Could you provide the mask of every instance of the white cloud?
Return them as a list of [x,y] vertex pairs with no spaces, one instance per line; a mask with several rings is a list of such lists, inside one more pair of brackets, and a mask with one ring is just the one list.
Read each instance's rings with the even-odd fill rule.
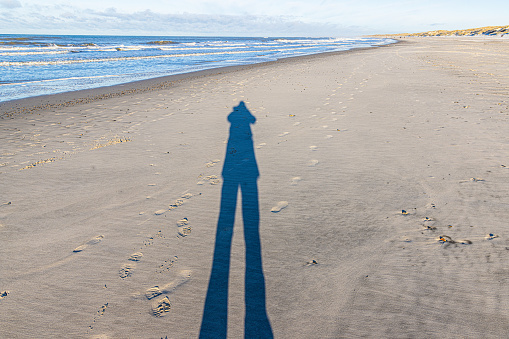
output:
[[22,7],[21,3],[17,0],[0,0],[0,7],[3,8],[12,9]]
[[[509,1],[487,0],[481,2],[470,0],[362,0],[322,0],[318,1],[300,0],[190,0],[183,1],[137,0],[44,0],[43,5],[40,0],[0,0],[0,7],[21,5],[18,1],[23,1],[23,7],[15,10],[15,15],[0,9],[0,29],[2,33],[71,34],[206,35],[323,36],[347,36],[376,33],[414,32],[435,29],[448,29],[507,24],[507,14],[509,10]],[[433,22],[444,24],[432,26]]]
[[[7,28],[0,22],[0,29],[7,30],[12,28],[12,21],[17,22],[17,27],[25,29],[23,33],[42,32],[53,34],[115,34],[130,35],[134,34],[161,35],[215,35],[244,36],[248,35],[279,36],[326,36],[353,35],[350,29],[327,23],[309,23],[290,16],[203,14],[184,13],[180,14],[162,14],[147,10],[130,13],[121,12],[113,7],[102,10],[83,9],[66,5],[39,6],[33,7],[31,12],[26,16],[10,16],[11,24]],[[28,26],[32,32],[25,31]]]

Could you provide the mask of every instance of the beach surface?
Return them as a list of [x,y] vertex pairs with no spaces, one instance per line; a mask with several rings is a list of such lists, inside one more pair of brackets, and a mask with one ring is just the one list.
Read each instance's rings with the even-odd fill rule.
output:
[[284,338],[503,338],[509,333],[509,56],[509,41],[492,38],[407,38],[388,46],[303,57],[152,80],[107,88],[0,103],[0,338],[239,338],[243,337]]

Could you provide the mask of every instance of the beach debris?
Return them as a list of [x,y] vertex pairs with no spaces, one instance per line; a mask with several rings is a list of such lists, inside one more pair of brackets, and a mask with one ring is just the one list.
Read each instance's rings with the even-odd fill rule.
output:
[[279,201],[276,206],[272,207],[271,212],[276,213],[280,212],[280,211],[288,206],[288,202],[286,201]]
[[435,231],[436,229],[436,227],[434,226],[426,225],[422,225],[424,226],[426,230]]
[[156,215],[160,215],[164,214],[167,210],[168,209],[160,209],[162,210],[158,210],[153,213]]
[[470,181],[477,182],[481,182],[486,180],[479,178],[472,177],[474,178],[470,178]]
[[4,292],[3,290],[0,294],[0,300],[6,297],[10,292],[6,290]]
[[440,236],[438,241],[442,243],[455,243],[455,241],[450,237],[446,235],[442,235]]
[[409,214],[406,210],[402,209],[401,212],[402,215],[408,215]]
[[293,114],[289,114],[289,117],[295,117],[295,115]]
[[318,263],[315,259],[311,259],[313,260],[307,261],[305,265],[308,266],[318,265]]
[[434,220],[433,218],[432,218],[426,217],[422,220],[425,222],[435,221]]
[[489,233],[485,238],[487,240],[491,240],[499,237],[499,235],[493,233]]
[[10,205],[13,203],[11,202],[5,202],[7,203],[3,203],[3,205]]
[[454,240],[450,237],[446,235],[441,235],[438,240],[441,243],[446,245],[453,244],[461,244],[468,245],[472,244],[472,241],[465,239],[458,240]]

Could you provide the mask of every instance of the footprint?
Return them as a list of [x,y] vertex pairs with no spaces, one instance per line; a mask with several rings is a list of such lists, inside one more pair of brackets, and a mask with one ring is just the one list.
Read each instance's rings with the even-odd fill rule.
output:
[[311,167],[315,167],[318,163],[319,165],[319,161],[317,160],[311,160],[308,162],[308,166]]
[[177,226],[180,227],[188,225],[188,222],[189,224],[188,218],[184,218],[182,219],[177,222]]
[[216,160],[213,160],[207,163],[206,166],[207,167],[211,167],[215,166],[215,164],[220,162],[220,160],[218,159],[214,159]]
[[312,151],[316,151],[318,148],[318,146],[309,146],[309,149]]
[[329,139],[334,137],[331,135],[326,135],[326,137],[324,138]]
[[292,125],[297,126],[301,124],[301,122],[296,122]]
[[210,186],[211,185],[215,185],[220,183],[220,179],[215,175],[212,175],[205,178],[209,181]]
[[177,288],[184,284],[184,283],[188,282],[191,277],[191,270],[184,270],[179,272],[179,274],[177,278],[171,282],[161,287],[155,286],[146,290],[145,295],[147,299],[151,299],[162,294],[169,294],[175,292]]
[[187,218],[183,218],[177,222],[178,230],[178,234],[180,237],[184,237],[190,234],[191,232],[191,226],[188,226],[189,222]]
[[271,212],[276,213],[280,212],[280,211],[288,206],[288,202],[286,201],[279,201],[276,206],[272,207]]
[[177,199],[174,203],[169,205],[169,210],[175,209],[176,208],[182,205],[183,205],[184,201],[183,199]]
[[120,278],[124,279],[130,277],[132,274],[133,269],[135,268],[135,264],[133,263],[130,263],[122,265],[119,271],[119,274]]
[[100,242],[104,237],[103,235],[97,235],[89,240],[83,244],[77,247],[72,251],[75,252],[80,252],[86,249],[88,246],[96,244]]
[[164,209],[160,209],[162,210],[158,210],[153,213],[156,215],[161,215],[163,214],[168,210]]
[[186,226],[184,227],[179,227],[178,231],[178,235],[181,237],[185,237],[189,235],[191,232],[191,226]]
[[294,186],[298,184],[298,182],[299,182],[303,179],[300,177],[295,177],[291,179],[291,185]]
[[158,270],[155,272],[159,273],[163,273],[165,271],[169,271],[174,265],[178,259],[177,255],[172,258],[167,260],[165,260],[163,264],[159,265]]
[[145,293],[146,298],[150,300],[162,294],[162,293],[158,286],[154,286],[154,287],[147,289],[147,291]]
[[[109,304],[110,303],[104,303],[97,312],[96,316],[94,317],[92,325],[88,325],[89,331],[94,329],[94,323],[96,323],[97,322],[99,317],[103,316]],[[95,338],[97,338],[96,336]]]
[[141,259],[143,255],[141,252],[135,252],[137,253],[133,253],[128,259],[128,260],[136,262],[141,260]]
[[168,297],[165,297],[155,302],[152,306],[152,314],[157,317],[161,317],[165,315],[165,313],[169,312],[171,307]]
[[193,195],[190,193],[186,193],[182,195],[181,198],[185,199],[189,199],[192,198]]

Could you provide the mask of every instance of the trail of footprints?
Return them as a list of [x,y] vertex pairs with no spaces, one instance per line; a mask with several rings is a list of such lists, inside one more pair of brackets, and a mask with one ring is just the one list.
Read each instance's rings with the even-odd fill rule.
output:
[[[343,87],[343,83],[339,83],[337,88],[333,89],[331,95],[325,98],[324,106],[330,106],[333,102],[333,98],[339,93],[335,93]],[[279,201],[271,208],[271,212],[278,213],[290,205],[287,201]],[[321,162],[316,159],[310,159],[307,164],[308,167],[316,167]],[[302,179],[301,177],[297,176],[291,179],[290,186],[297,186]],[[359,92],[363,92],[358,87],[364,87],[369,79],[363,79],[355,90]],[[325,119],[325,117],[320,118],[321,114],[313,114],[308,117],[313,120],[317,118],[321,120]],[[309,150],[314,152],[319,150],[319,146],[315,145],[310,145]],[[286,137],[290,135],[290,132],[286,131],[278,135],[278,137]],[[335,136],[328,134],[323,137],[328,140],[333,138]],[[255,147],[259,149],[267,145],[266,143],[261,143]],[[298,126],[302,125],[302,121],[297,121],[292,124],[294,126]],[[330,130],[329,125],[320,125],[321,128]],[[330,120],[334,122],[339,119],[333,116]],[[330,115],[337,115],[336,111],[330,111]],[[321,108],[317,108],[317,113],[322,113]],[[293,114],[289,114],[289,117],[294,118],[297,116]],[[349,100],[353,100],[354,94],[351,94]],[[352,75],[347,79],[345,79],[344,83],[348,82]],[[340,105],[344,102],[338,100],[337,104]],[[347,106],[342,106],[343,111],[344,113]],[[341,131],[338,127],[336,130]],[[344,95],[347,93],[341,93]],[[332,106],[330,109],[334,109]]]
[[[150,314],[156,317],[164,317],[171,309],[171,303],[169,295],[174,292],[191,278],[191,270],[182,270],[177,273],[177,277],[167,284],[162,286],[156,285],[149,288],[132,296],[134,299],[143,299],[148,301],[150,306]],[[143,240],[140,250],[131,254],[118,270],[118,275],[120,279],[127,280],[134,274],[137,265],[141,262],[144,255],[142,251],[147,248],[155,244],[157,240],[165,238],[164,231],[160,230],[153,235]],[[175,221],[174,227],[176,238],[185,238],[191,234],[192,228],[189,218],[185,217]],[[158,210],[154,212],[154,216],[159,216],[178,208],[194,196],[192,193],[184,192],[181,196],[169,204],[167,208]],[[79,253],[85,251],[91,246],[98,244],[104,239],[104,235],[98,235],[88,240],[74,249],[72,253]],[[173,256],[161,263],[155,270],[155,272],[161,274],[169,272],[175,265],[178,260],[178,256]],[[216,185],[221,182],[216,175],[200,175],[200,181],[197,185],[202,185],[206,183],[212,185]],[[93,318],[92,324],[88,326],[87,333],[91,332],[99,318],[103,316],[109,304],[105,303],[100,308],[97,313]],[[206,168],[214,167],[221,160],[213,160],[205,164]],[[10,291],[5,291],[0,294],[0,299],[6,298]],[[142,211],[140,215],[145,214]]]
[[[177,288],[188,281],[191,276],[191,271],[187,270],[181,270],[173,281],[163,286],[156,285],[149,288],[142,292],[136,294],[132,297],[146,300],[150,302],[150,314],[156,317],[161,317],[167,314],[171,309],[171,302],[169,295],[177,290]],[[120,268],[118,274],[121,279],[127,279],[132,276],[137,264],[142,260],[143,254],[142,250],[155,244],[158,239],[165,238],[164,232],[160,230],[154,235],[149,237],[143,241],[140,251],[133,253]],[[190,219],[185,217],[175,221],[174,227],[177,238],[184,238],[190,236],[192,231],[192,225]],[[176,209],[183,205],[195,195],[185,191],[181,196],[169,204],[167,208],[161,209],[154,212],[154,216],[159,216]],[[156,272],[162,274],[168,272],[174,267],[178,260],[178,256],[173,256],[162,263],[156,268]],[[217,175],[211,175],[201,174],[199,177],[198,185],[216,185],[221,182]],[[205,168],[212,168],[221,161],[219,160],[211,160],[205,164]]]

